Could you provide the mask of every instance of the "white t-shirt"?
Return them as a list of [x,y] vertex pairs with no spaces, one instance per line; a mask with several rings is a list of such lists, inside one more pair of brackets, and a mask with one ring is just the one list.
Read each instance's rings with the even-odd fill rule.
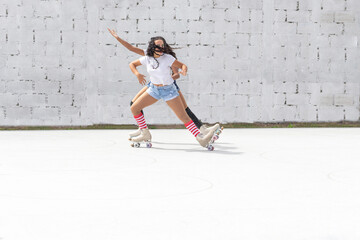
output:
[[149,73],[150,77],[150,81],[155,84],[159,84],[168,85],[172,84],[174,81],[172,77],[171,76],[172,72],[171,71],[171,67],[174,61],[176,60],[172,55],[163,53],[163,55],[155,59],[159,62],[157,63],[153,57],[146,56],[146,50],[144,50],[145,54],[145,56],[144,56],[139,59],[142,65],[146,66],[147,72]]

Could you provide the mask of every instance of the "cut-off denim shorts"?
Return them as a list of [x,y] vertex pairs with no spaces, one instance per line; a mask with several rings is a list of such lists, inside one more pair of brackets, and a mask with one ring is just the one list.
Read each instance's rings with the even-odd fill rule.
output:
[[171,85],[161,86],[155,86],[154,84],[150,83],[149,85],[148,83],[148,88],[146,91],[149,95],[158,100],[163,99],[164,101],[168,101],[173,99],[180,95],[179,94],[176,86],[173,82]]

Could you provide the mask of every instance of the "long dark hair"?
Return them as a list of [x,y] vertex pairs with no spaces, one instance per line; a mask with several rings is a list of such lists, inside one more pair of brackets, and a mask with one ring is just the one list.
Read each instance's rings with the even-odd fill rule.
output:
[[153,57],[157,63],[157,66],[155,67],[153,66],[154,70],[155,69],[159,67],[159,63],[155,57],[154,57],[155,49],[159,49],[159,48],[155,43],[156,40],[162,40],[164,44],[164,47],[160,49],[163,51],[161,52],[172,55],[175,59],[177,59],[176,55],[171,46],[169,46],[164,38],[160,36],[155,36],[157,37],[152,37],[149,42],[148,47],[146,53],[147,56],[152,57]]

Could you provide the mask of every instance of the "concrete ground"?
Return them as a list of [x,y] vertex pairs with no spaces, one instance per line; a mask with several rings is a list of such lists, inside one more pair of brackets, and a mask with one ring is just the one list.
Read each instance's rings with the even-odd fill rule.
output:
[[296,129],[225,129],[212,152],[200,147],[190,133],[186,129],[170,130],[153,130],[153,148],[131,148],[126,136],[132,130],[19,131],[0,131],[0,240],[193,240],[351,240],[360,239],[360,128],[344,128]]

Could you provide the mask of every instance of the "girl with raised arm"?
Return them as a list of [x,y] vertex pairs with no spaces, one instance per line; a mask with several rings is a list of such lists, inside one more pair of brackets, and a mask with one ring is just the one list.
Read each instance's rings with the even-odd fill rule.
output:
[[132,139],[133,142],[144,142],[151,141],[151,136],[146,123],[143,113],[141,112],[144,108],[153,104],[162,98],[174,112],[177,116],[184,124],[187,129],[192,133],[201,146],[206,147],[210,150],[213,150],[213,146],[209,145],[209,143],[212,139],[213,134],[211,131],[205,135],[201,133],[194,123],[190,118],[186,112],[171,74],[171,68],[174,67],[178,69],[181,69],[180,74],[186,76],[187,72],[187,66],[175,59],[173,51],[165,46],[165,38],[159,37],[153,37],[150,41],[145,55],[139,59],[134,61],[129,64],[131,70],[136,76],[140,84],[145,85],[146,83],[145,76],[138,72],[137,67],[141,65],[145,66],[150,77],[150,83],[146,91],[132,104],[131,109],[135,119],[139,126],[141,134],[137,137]]
[[[203,124],[190,109],[187,105],[186,101],[177,84],[174,80],[174,83],[179,93],[180,98],[186,112],[191,119],[200,131],[201,133],[206,134],[209,132],[220,134],[223,128],[218,124],[208,127]],[[140,55],[145,56],[147,51],[133,46],[126,41],[122,39],[117,35],[115,31],[108,28],[108,30],[111,34],[114,37],[125,47],[129,50]],[[148,89],[148,84],[141,89],[131,101],[130,106]],[[179,78],[180,77],[178,71],[177,67],[171,67],[172,73],[172,78],[175,80]],[[176,58],[176,54],[172,50],[170,46],[165,42],[165,53],[170,54]],[[130,138],[138,136],[141,133],[140,128],[138,130],[130,134]],[[170,49],[172,51],[166,51]]]

